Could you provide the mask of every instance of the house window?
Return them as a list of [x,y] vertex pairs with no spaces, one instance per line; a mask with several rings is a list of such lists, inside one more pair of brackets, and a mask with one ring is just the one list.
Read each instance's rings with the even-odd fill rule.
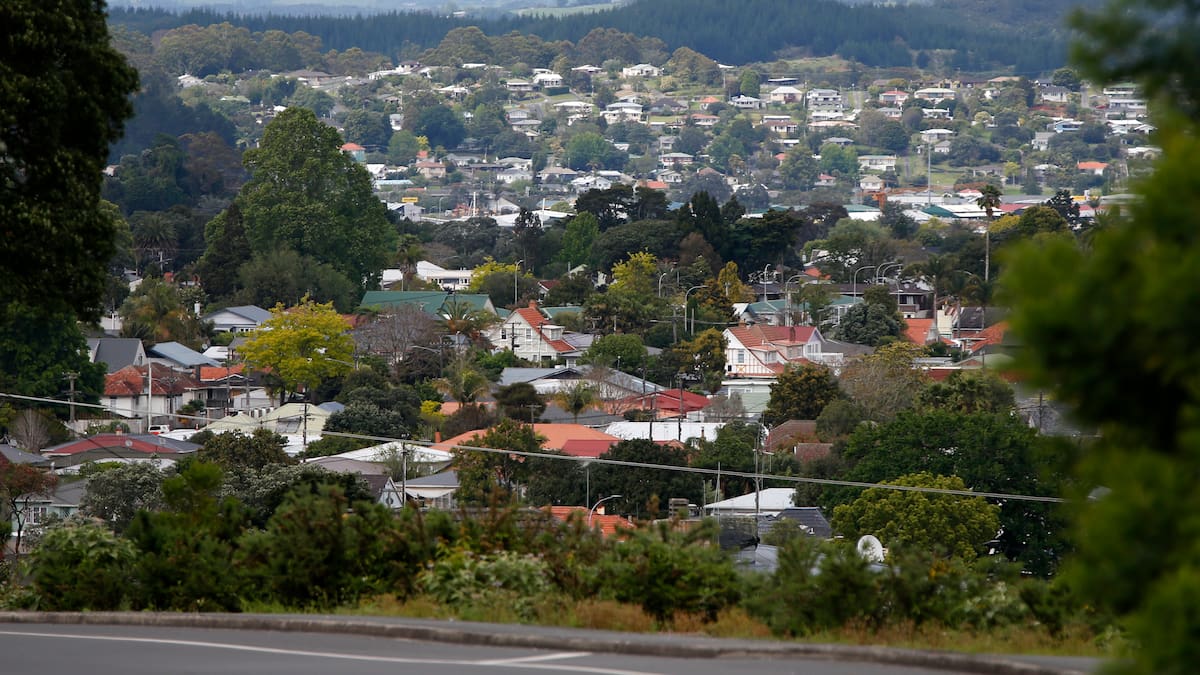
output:
[[745,364],[745,350],[736,350],[736,362],[739,364]]
[[525,338],[527,339],[531,339],[532,337],[532,330],[530,327],[526,327],[525,330]]
[[44,521],[47,515],[47,506],[30,506],[26,512],[26,516],[25,521],[27,525],[37,525]]

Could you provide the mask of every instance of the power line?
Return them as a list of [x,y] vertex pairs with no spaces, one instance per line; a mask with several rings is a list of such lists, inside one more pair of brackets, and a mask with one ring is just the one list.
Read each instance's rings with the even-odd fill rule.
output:
[[[755,472],[743,472],[620,460],[569,456],[549,453],[490,448],[457,444],[449,447],[452,449],[584,463],[650,469],[716,476],[730,476],[751,479],[869,489],[879,489],[1019,501],[1050,503],[1066,503],[1066,499],[1057,497],[923,487],[795,476],[785,476]],[[343,432],[322,431],[322,435],[388,443],[397,443],[432,448],[440,443]],[[0,397],[62,405],[60,400],[0,392]],[[205,417],[193,415],[173,414],[177,418],[210,421]],[[77,403],[77,406],[111,410],[102,405]],[[264,428],[264,420],[258,420],[246,426]]]

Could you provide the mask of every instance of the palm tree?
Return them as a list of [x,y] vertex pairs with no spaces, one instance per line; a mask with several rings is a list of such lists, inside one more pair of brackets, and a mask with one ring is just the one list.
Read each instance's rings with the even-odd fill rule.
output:
[[940,288],[955,270],[957,262],[953,255],[935,255],[930,256],[926,261],[919,266],[921,275],[930,281],[933,288],[933,311],[935,326],[937,321],[938,304]]
[[596,390],[591,384],[582,381],[578,381],[572,385],[553,394],[551,398],[566,411],[572,413],[574,423],[578,424],[578,417],[580,413],[596,404],[599,400]]
[[439,312],[440,318],[439,322],[446,334],[452,336],[458,334],[464,335],[474,343],[482,342],[482,333],[491,326],[500,321],[500,317],[490,312],[477,309],[467,301],[451,296],[444,304]]
[[987,184],[981,188],[981,196],[975,201],[979,207],[984,209],[988,220],[988,225],[985,231],[985,258],[984,281],[990,280],[990,230],[991,222],[994,218],[994,212],[1001,204],[1001,193],[999,189],[993,185]]
[[395,262],[403,274],[401,281],[401,290],[407,290],[407,283],[411,276],[415,276],[416,266],[425,254],[419,238],[411,234],[405,234],[400,236],[395,257]]
[[463,405],[475,404],[478,398],[489,391],[489,382],[484,374],[475,368],[467,359],[460,356],[449,367],[444,378],[436,380],[434,384],[437,389]]

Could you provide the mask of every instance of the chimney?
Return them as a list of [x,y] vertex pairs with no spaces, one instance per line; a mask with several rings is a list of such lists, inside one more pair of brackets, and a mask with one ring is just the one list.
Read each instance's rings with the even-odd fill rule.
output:
[[435,431],[434,434],[434,443],[438,443],[442,442],[442,436],[440,431]]
[[538,305],[536,300],[530,300],[529,303],[529,309],[538,310]]

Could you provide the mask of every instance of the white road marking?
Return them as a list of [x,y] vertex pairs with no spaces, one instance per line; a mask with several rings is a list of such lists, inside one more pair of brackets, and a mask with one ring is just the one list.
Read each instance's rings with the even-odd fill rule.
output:
[[481,661],[477,663],[488,665],[498,665],[521,664],[581,657],[591,655],[587,652],[561,652],[561,653],[538,655],[526,657],[520,657],[509,659],[501,659]]
[[[567,672],[590,673],[596,675],[661,675],[656,673],[562,664],[541,664],[529,662],[540,658],[536,656],[497,661],[471,661],[444,659],[424,659],[376,656],[286,649],[201,641],[153,638],[17,631],[0,631],[0,635],[119,642],[124,642],[218,649],[295,656],[314,657],[332,659],[403,664],[446,665],[486,668],[520,668],[528,670],[546,670]],[[587,654],[576,652],[547,655],[540,660],[556,659],[583,656]]]

